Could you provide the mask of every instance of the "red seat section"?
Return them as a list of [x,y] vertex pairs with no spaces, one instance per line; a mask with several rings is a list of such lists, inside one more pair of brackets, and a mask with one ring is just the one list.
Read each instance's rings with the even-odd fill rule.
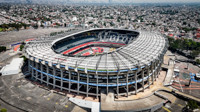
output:
[[122,45],[126,45],[121,43],[105,42],[87,42],[89,43],[85,43],[72,48],[67,50],[68,51],[65,51],[61,54],[67,54],[80,48],[87,46],[91,44],[96,44],[100,43],[109,44],[113,44]]
[[25,40],[26,42],[30,41],[35,40],[35,38],[32,38]]
[[98,48],[98,52],[101,53],[105,50],[104,49],[99,47],[96,48]]
[[97,53],[101,53],[105,50],[103,48],[97,47],[95,49],[91,49],[93,50],[93,54]]
[[83,54],[83,56],[87,56],[91,54],[90,52],[87,52]]
[[16,45],[14,48],[14,51],[17,51],[19,48],[21,44],[18,44],[20,45]]
[[76,52],[72,55],[75,55],[79,53],[88,49],[90,49],[88,48],[90,47],[86,48],[82,50]]

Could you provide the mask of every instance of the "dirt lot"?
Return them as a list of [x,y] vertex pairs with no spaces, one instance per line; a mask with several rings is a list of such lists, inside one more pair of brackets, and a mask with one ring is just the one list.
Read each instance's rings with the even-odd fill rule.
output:
[[48,35],[52,32],[56,32],[65,31],[69,29],[70,28],[46,28],[42,29],[44,28],[40,28],[38,29],[34,29],[22,30],[18,31],[6,32],[0,32],[0,45],[9,45],[9,44],[25,40],[30,38],[34,38],[46,35]]

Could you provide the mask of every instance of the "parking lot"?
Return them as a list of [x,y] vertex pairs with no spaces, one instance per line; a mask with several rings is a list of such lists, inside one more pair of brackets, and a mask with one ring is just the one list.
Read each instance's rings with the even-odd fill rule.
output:
[[[7,108],[9,112],[15,110],[15,112],[27,111],[32,112],[69,112],[73,111],[75,107],[82,112],[87,111],[83,109],[70,102],[66,96],[64,95],[59,94],[55,93],[51,90],[43,89],[45,88],[40,88],[39,86],[32,83],[26,79],[24,79],[19,73],[18,75],[6,76],[1,76],[0,79],[0,98],[3,100],[0,100],[2,107]],[[2,101],[4,100],[5,102]]]

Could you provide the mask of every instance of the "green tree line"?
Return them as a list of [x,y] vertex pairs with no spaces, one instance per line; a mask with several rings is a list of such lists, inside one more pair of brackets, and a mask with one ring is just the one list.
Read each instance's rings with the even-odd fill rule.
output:
[[11,23],[7,24],[2,24],[1,23],[0,28],[4,31],[9,28],[11,27],[17,29],[18,30],[23,27],[26,29],[29,25],[28,25],[24,23]]
[[1,103],[0,106],[0,112],[7,112],[7,109],[3,108],[1,108]]
[[[171,50],[171,51],[185,54],[186,56],[193,59],[199,55],[200,51],[200,42],[197,42],[190,39],[177,39],[175,40],[174,38],[168,37],[169,43],[169,50]],[[183,51],[185,50],[190,52],[189,55],[184,53]]]
[[6,51],[6,47],[4,46],[0,46],[0,52]]

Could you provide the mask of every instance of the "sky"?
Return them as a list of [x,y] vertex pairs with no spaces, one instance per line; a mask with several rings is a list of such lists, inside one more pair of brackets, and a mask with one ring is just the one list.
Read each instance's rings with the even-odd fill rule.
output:
[[109,1],[111,1],[111,3],[190,3],[199,2],[200,4],[200,0],[4,0],[0,0],[0,4],[2,2],[27,2],[31,1],[29,2],[34,3],[59,3],[67,2],[76,3],[109,3]]
[[[170,3],[168,2],[175,3],[187,3],[196,2],[200,2],[200,0],[111,0],[113,2],[126,2],[141,3]],[[109,0],[71,0],[69,1],[73,1],[76,2],[74,1],[78,2],[82,1],[83,3],[83,1],[90,2],[108,2]]]
[[127,0],[130,1],[141,2],[145,2],[143,3],[148,2],[158,2],[156,3],[165,2],[200,2],[200,0]]

